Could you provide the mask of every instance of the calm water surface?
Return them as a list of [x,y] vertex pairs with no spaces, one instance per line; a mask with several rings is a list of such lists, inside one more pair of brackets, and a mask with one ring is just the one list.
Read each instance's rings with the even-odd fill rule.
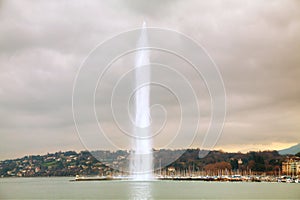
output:
[[300,199],[300,184],[272,183],[246,183],[212,182],[157,181],[149,182],[117,181],[73,182],[70,182],[71,178],[0,178],[0,199]]

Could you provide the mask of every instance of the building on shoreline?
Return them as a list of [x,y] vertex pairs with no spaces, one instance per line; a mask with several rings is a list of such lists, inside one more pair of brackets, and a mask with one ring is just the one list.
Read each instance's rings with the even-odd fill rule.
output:
[[288,175],[300,175],[300,158],[295,156],[291,157],[288,157],[282,164],[282,173]]

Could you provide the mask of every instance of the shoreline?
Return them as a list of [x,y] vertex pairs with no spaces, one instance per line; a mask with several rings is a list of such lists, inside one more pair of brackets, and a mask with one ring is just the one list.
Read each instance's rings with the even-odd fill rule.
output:
[[[290,177],[286,176],[276,177],[271,177],[249,176],[245,176],[236,175],[232,176],[220,176],[188,177],[179,177],[173,176],[175,177],[167,176],[165,177],[157,176],[150,180],[148,181],[193,181],[212,182],[268,182],[289,183],[300,183],[300,182],[298,177]],[[136,181],[130,177],[121,177],[117,176],[117,177],[110,176],[92,177],[76,176],[74,180],[69,180],[72,181],[103,181],[124,180],[129,180]]]
[[[195,182],[252,182],[287,183],[300,183],[300,178],[297,176],[293,177],[284,175],[280,177],[274,176],[242,176],[238,175],[228,176],[196,176],[192,177],[174,176],[157,176],[150,180],[144,180],[147,181],[182,181],[186,182],[190,181]],[[67,179],[68,178],[70,182],[94,181],[145,181],[143,180],[135,180],[130,177],[126,176],[75,176],[77,177],[71,176],[37,176],[33,177],[0,177],[0,179],[21,179],[50,178],[63,178]]]

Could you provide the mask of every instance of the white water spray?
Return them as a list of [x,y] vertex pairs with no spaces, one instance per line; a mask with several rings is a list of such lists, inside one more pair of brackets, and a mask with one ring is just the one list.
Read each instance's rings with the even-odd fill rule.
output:
[[[153,179],[153,165],[152,144],[152,140],[150,136],[150,125],[151,121],[150,116],[150,72],[149,66],[150,62],[149,57],[149,50],[138,50],[135,60],[135,83],[137,88],[135,98],[135,125],[133,143],[133,151],[131,155],[131,162],[130,167],[131,175],[134,180],[149,180]],[[144,22],[140,37],[138,43],[137,48],[147,47],[148,40],[147,35],[146,27],[146,23]]]

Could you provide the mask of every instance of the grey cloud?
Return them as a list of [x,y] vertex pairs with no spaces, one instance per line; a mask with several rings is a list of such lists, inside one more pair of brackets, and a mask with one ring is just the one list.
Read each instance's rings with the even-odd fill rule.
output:
[[[96,45],[108,38],[123,31],[139,27],[144,18],[150,26],[171,28],[184,33],[203,45],[218,65],[226,87],[228,102],[227,122],[218,147],[227,147],[231,145],[252,145],[254,149],[256,144],[269,144],[271,149],[274,142],[287,144],[300,142],[299,130],[300,70],[299,66],[300,60],[300,23],[299,2],[290,0],[284,1],[231,1],[87,1],[51,1],[27,2],[15,1],[0,1],[0,117],[1,151],[0,158],[7,158],[30,153],[83,148],[74,129],[71,108],[71,97],[74,78],[81,62]],[[201,84],[199,96],[203,117],[202,125],[206,127],[210,116],[209,97],[206,93],[205,87]],[[170,116],[175,103],[158,92],[157,102],[170,103]],[[198,79],[190,69],[183,72],[187,76],[193,86],[198,84]],[[176,59],[167,56],[161,59],[171,65],[185,65]],[[124,59],[116,64],[116,70],[111,71],[112,78],[120,75],[118,68],[127,63]],[[202,128],[193,146],[199,146],[206,129]],[[100,93],[98,104],[100,110],[107,111],[107,104],[103,104]],[[108,95],[112,80],[107,79],[107,91],[102,95]],[[113,130],[114,123],[106,120],[107,128]],[[87,130],[91,121],[88,116],[84,117]],[[159,60],[160,56],[153,52],[153,60]],[[80,109],[83,115],[87,105],[81,105]],[[108,148],[107,144],[98,144],[104,148]],[[117,133],[112,133],[111,137],[117,138]],[[173,124],[168,131],[173,132]],[[158,113],[157,117],[164,117]]]

